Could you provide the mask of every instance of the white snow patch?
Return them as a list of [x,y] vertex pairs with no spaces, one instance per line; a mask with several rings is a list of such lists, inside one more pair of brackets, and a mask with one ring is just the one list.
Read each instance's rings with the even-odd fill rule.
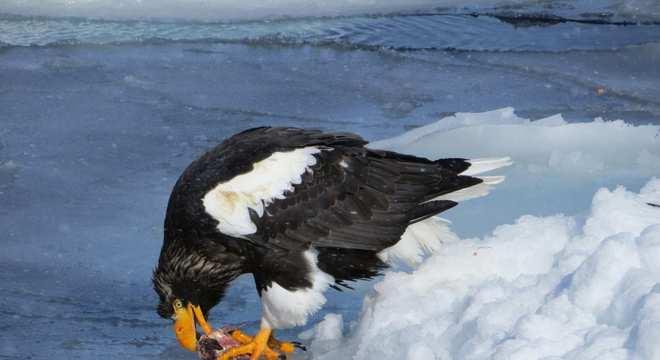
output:
[[274,199],[283,199],[286,191],[291,193],[294,189],[293,185],[302,183],[302,175],[318,161],[314,155],[322,151],[316,147],[305,147],[286,152],[276,152],[267,158],[254,164],[252,171],[237,176],[226,182],[219,184],[204,196],[203,201],[206,212],[218,221],[218,230],[225,234],[238,237],[255,233],[257,229],[255,224],[251,221],[249,209],[254,210],[261,217],[265,209]]
[[[532,122],[514,115],[513,109],[508,108],[480,114],[459,114],[388,140],[372,143],[370,147],[399,151],[435,159],[451,157],[482,158],[506,154],[515,159],[515,164],[503,171],[508,180],[488,197],[458,206],[447,213],[462,231],[501,219],[490,235],[459,239],[444,223],[429,223],[414,241],[402,242],[400,251],[420,267],[411,272],[390,271],[364,300],[362,312],[356,324],[332,347],[324,346],[312,339],[311,351],[315,359],[353,358],[358,359],[623,359],[637,360],[660,358],[660,222],[660,209],[647,203],[660,204],[660,179],[655,178],[660,171],[660,125],[632,126],[621,121],[580,123],[567,123],[558,115]],[[424,253],[409,244],[428,241],[434,253],[424,261]],[[637,193],[615,184],[619,181],[641,185],[641,179],[650,179]]]
[[585,224],[578,228],[576,218],[560,215],[543,217],[523,216],[514,223],[497,227],[489,237],[447,242],[412,273],[389,272],[367,298],[359,323],[341,346],[327,350],[315,357],[322,359],[340,358],[349,353],[360,359],[430,358],[447,359],[537,359],[554,357],[565,359],[603,358],[616,359],[656,359],[660,353],[660,275],[658,262],[660,251],[660,209],[646,205],[647,199],[660,196],[660,179],[652,179],[638,195],[619,187],[614,190],[600,189],[594,197],[592,210]]
[[313,339],[313,343],[311,345],[315,350],[316,352],[321,354],[326,352],[341,345],[341,341],[343,340],[343,328],[344,324],[342,314],[327,313],[324,318],[313,327],[303,332],[298,336],[301,340],[306,341]]

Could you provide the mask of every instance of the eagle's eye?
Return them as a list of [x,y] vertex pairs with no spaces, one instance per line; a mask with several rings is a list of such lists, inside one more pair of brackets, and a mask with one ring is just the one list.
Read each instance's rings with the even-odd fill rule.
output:
[[178,299],[177,299],[173,302],[173,306],[175,310],[178,310],[183,308],[184,307],[182,301]]

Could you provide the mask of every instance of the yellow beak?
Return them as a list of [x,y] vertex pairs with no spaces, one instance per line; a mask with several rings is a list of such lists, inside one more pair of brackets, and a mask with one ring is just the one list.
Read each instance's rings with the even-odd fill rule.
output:
[[204,332],[208,335],[212,330],[210,326],[207,323],[200,308],[189,303],[185,308],[181,301],[177,299],[173,304],[175,316],[174,330],[177,339],[182,347],[195,353],[197,341],[195,318],[196,318]]

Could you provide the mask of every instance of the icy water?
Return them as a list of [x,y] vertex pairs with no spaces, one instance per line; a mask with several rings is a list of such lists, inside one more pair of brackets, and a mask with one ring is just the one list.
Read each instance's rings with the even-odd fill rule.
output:
[[[163,216],[170,189],[185,166],[199,154],[231,134],[250,127],[266,125],[296,126],[357,132],[370,140],[387,138],[455,112],[479,112],[513,105],[520,116],[536,118],[561,112],[570,121],[622,118],[631,123],[660,123],[660,25],[651,14],[633,16],[619,8],[570,8],[561,3],[556,7],[496,7],[486,10],[434,9],[418,13],[333,17],[312,17],[224,22],[118,20],[0,15],[0,302],[0,358],[29,359],[126,358],[193,358],[177,346],[168,323],[156,316],[150,276],[161,245]],[[260,307],[251,278],[242,278],[212,315],[212,323],[247,323],[249,331],[257,327]],[[331,293],[329,305],[311,323],[330,311],[354,320],[369,284],[364,282],[352,294]],[[484,216],[477,230],[457,221],[458,234],[479,235],[499,222]],[[22,11],[20,3],[10,1],[0,12]],[[283,338],[295,337],[302,329],[283,332]],[[45,15],[25,10],[24,14]]]

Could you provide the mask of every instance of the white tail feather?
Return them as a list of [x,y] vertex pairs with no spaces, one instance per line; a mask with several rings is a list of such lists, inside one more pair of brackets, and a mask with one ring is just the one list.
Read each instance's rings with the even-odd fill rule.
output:
[[[443,243],[458,240],[458,236],[449,229],[449,221],[436,217],[432,217],[411,225],[406,230],[398,243],[381,251],[378,255],[385,262],[392,263],[396,258],[412,266],[418,265],[423,259],[425,255],[433,253],[439,250]],[[473,186],[440,196],[428,201],[441,200],[448,200],[459,202],[487,195],[494,186],[504,181],[505,176],[474,176],[483,180],[482,182]],[[471,166],[460,175],[472,176],[510,165],[513,161],[508,157],[501,158],[488,158],[468,160]]]
[[494,187],[496,185],[504,181],[505,177],[503,176],[484,176],[482,177],[476,177],[483,180],[483,182],[478,184],[436,197],[427,201],[448,200],[456,202],[460,202],[480,197],[486,196]]
[[491,158],[471,159],[467,161],[471,164],[469,168],[460,174],[463,175],[472,176],[491,171],[499,168],[509,166],[513,163],[510,157],[503,157],[501,158]]
[[[476,185],[449,193],[430,200],[430,201],[441,200],[447,200],[459,202],[485,196],[492,190],[494,186],[504,181],[505,177],[503,176],[474,176],[483,180],[483,182]],[[513,163],[510,157],[503,157],[501,158],[487,158],[467,160],[472,165],[460,175],[465,175],[472,176],[510,165]]]
[[411,266],[415,266],[421,262],[426,254],[434,253],[440,249],[443,243],[458,240],[458,236],[449,229],[449,222],[437,217],[432,217],[411,225],[406,230],[402,236],[400,241],[394,245],[381,251],[378,255],[381,260],[390,263],[397,259],[402,261]]
[[506,176],[476,176],[484,181],[482,182],[489,185],[496,185],[501,183],[505,180]]

